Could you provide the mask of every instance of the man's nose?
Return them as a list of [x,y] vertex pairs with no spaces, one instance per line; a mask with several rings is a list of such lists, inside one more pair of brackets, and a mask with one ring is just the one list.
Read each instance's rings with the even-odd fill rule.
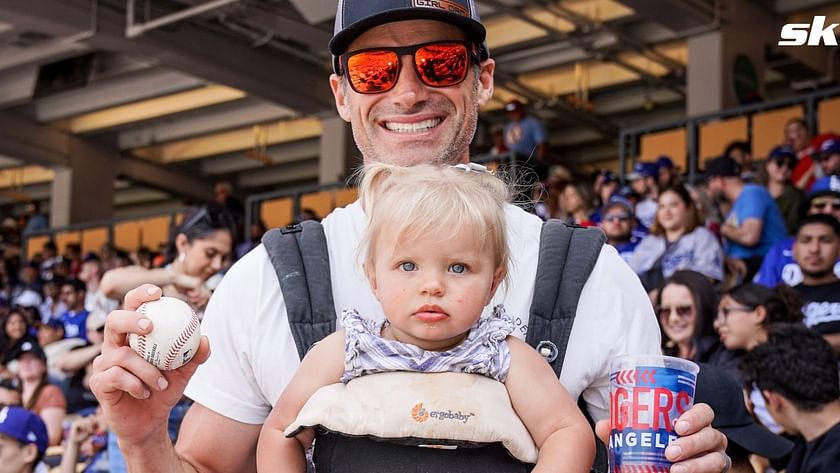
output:
[[401,58],[400,74],[397,78],[397,82],[394,87],[389,93],[393,103],[400,106],[404,109],[410,109],[418,103],[426,100],[428,96],[429,92],[428,88],[420,81],[415,68],[413,56],[407,55]]

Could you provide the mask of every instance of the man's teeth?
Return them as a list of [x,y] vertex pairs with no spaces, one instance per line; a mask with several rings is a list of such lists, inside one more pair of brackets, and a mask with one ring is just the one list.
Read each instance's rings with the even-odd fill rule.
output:
[[441,121],[441,119],[437,118],[435,119],[430,119],[419,122],[411,123],[387,122],[386,121],[385,126],[388,130],[400,133],[413,133],[422,132],[436,127]]

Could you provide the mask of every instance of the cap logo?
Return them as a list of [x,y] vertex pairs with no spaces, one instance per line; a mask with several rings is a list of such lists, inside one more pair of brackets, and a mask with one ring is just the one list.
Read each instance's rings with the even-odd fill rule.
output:
[[37,437],[35,433],[30,431],[30,432],[27,433],[27,439],[31,442],[35,442],[37,441]]
[[444,10],[448,12],[457,14],[468,17],[470,16],[470,12],[468,8],[463,5],[452,0],[412,0],[413,7],[434,8]]
[[33,345],[29,342],[26,342],[21,345],[21,349],[25,351],[28,351],[33,349]]
[[1,411],[0,409],[0,424],[4,423],[6,421],[8,414],[9,409],[8,407],[4,407]]

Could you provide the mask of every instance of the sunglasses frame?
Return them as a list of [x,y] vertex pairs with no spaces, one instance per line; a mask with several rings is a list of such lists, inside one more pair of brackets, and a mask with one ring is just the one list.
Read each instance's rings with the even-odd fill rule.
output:
[[[352,90],[362,95],[373,95],[388,92],[394,88],[398,82],[402,67],[402,58],[407,55],[412,57],[413,70],[422,84],[428,87],[437,88],[444,88],[459,85],[467,78],[471,64],[480,62],[474,42],[463,40],[439,40],[435,41],[400,47],[374,47],[345,52],[339,58],[340,69],[338,75],[347,76],[347,81]],[[416,52],[425,47],[437,45],[448,45],[454,44],[463,46],[466,50],[468,63],[462,78],[454,83],[445,85],[433,85],[426,83],[417,67]],[[367,52],[394,52],[397,56],[397,67],[393,84],[387,89],[366,92],[358,90],[348,76],[350,57]]]
[[693,305],[689,304],[680,304],[682,305],[670,306],[664,306],[660,305],[656,307],[656,313],[659,318],[664,318],[663,313],[664,310],[668,310],[665,316],[669,317],[674,312],[676,312],[679,318],[683,319],[687,318],[694,313],[694,309]]
[[833,209],[840,209],[840,199],[832,197],[815,197],[810,202],[809,206],[818,209],[822,209],[829,205]]

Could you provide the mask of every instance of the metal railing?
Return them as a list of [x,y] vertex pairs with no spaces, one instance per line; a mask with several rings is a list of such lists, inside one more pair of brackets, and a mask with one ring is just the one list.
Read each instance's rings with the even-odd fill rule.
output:
[[840,87],[833,87],[804,95],[732,108],[718,112],[689,117],[685,119],[653,125],[627,128],[620,131],[619,140],[619,166],[622,182],[624,181],[628,160],[637,157],[639,153],[639,141],[643,135],[656,132],[685,128],[686,132],[686,153],[688,164],[689,182],[695,182],[698,165],[698,133],[700,126],[707,122],[743,116],[747,116],[766,111],[797,105],[805,105],[805,114],[804,118],[810,130],[816,130],[817,120],[817,103],[822,100],[840,95]]

